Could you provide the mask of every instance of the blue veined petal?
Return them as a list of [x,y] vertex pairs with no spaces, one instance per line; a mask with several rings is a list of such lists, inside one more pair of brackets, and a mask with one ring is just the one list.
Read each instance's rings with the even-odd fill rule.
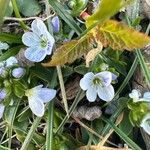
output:
[[52,35],[48,32],[45,33],[48,40],[47,43],[47,48],[46,46],[47,51],[47,55],[51,55],[54,43],[55,43],[55,41]]
[[2,104],[0,104],[0,120],[2,118],[4,111],[5,106]]
[[150,113],[148,113],[143,119],[140,126],[146,131],[144,132],[147,132],[150,136]]
[[114,89],[112,85],[110,85],[106,87],[99,87],[98,92],[97,90],[98,94],[99,98],[100,98],[105,101],[107,102],[112,100],[114,97]]
[[47,33],[47,28],[43,21],[39,19],[36,19],[32,22],[31,27],[32,31],[38,35],[40,36],[41,35],[45,33],[46,31]]
[[95,76],[96,78],[96,76],[100,78],[101,80],[102,78],[102,84],[105,86],[109,86],[111,84],[112,78],[112,73],[108,71],[104,71],[99,73],[98,72]]
[[18,60],[14,57],[13,56],[9,58],[6,60],[6,67],[10,67],[13,66],[13,65],[18,63]]
[[39,62],[43,60],[46,56],[46,50],[45,49],[41,49],[37,47],[29,47],[31,48],[27,48],[25,52],[25,57],[29,60],[33,62]]
[[56,16],[52,18],[51,22],[53,30],[54,33],[58,33],[60,28],[60,22],[58,16]]
[[44,103],[42,102],[36,97],[30,96],[32,97],[28,97],[29,106],[31,110],[36,116],[41,117],[44,115]]
[[86,90],[91,87],[91,80],[93,79],[94,75],[92,72],[88,72],[90,73],[86,73],[80,81],[80,87],[84,90]]
[[33,96],[37,97],[39,99],[43,102],[46,103],[44,102],[48,102],[53,99],[56,95],[56,90],[47,88],[42,88],[38,86],[36,88],[35,86],[32,90],[34,95]]
[[146,101],[150,102],[150,92],[145,92],[143,96],[144,101]]
[[38,35],[32,32],[27,32],[23,34],[22,38],[22,42],[27,46],[34,46],[39,45],[39,42],[40,40]]
[[93,88],[88,88],[86,92],[86,96],[87,98],[90,102],[94,102],[95,101],[97,97],[97,93],[95,89]]

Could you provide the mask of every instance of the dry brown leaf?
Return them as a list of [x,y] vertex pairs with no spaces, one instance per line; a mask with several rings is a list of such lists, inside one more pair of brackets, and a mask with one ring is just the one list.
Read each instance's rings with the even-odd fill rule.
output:
[[103,46],[101,42],[96,43],[98,44],[98,47],[93,49],[88,52],[85,58],[86,60],[86,67],[89,67],[89,63],[93,60],[94,60],[94,59],[98,53],[99,54],[102,50]]

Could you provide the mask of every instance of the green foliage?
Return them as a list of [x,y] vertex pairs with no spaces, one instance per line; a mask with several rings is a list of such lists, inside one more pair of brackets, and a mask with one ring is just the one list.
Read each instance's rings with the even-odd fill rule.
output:
[[17,4],[20,12],[25,16],[33,16],[37,15],[41,12],[41,8],[37,0],[17,0]]
[[6,10],[9,4],[10,0],[0,0],[0,11],[1,9],[0,18],[0,27],[1,27],[3,20],[4,15],[5,17]]
[[115,14],[123,7],[124,7],[130,2],[132,1],[130,0],[126,0],[128,1],[122,0],[103,0],[99,1],[99,4],[97,9],[93,15],[89,16],[86,20],[86,24],[87,28],[88,28],[94,24],[99,23],[108,19]]

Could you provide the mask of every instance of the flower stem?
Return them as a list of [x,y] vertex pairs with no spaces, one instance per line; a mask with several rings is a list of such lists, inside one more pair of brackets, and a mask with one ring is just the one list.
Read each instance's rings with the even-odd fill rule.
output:
[[[17,5],[16,0],[11,0],[14,12],[15,12],[15,16],[18,18],[21,18],[21,16],[18,9]],[[22,20],[19,21],[21,26],[24,30],[27,30],[28,29],[24,22]]]

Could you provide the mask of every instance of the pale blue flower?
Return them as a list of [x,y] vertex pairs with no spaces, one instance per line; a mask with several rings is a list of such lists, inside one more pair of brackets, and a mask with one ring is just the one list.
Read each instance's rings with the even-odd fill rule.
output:
[[10,67],[14,65],[18,64],[18,60],[13,56],[9,57],[5,62],[5,67]]
[[3,50],[7,50],[9,47],[10,46],[6,43],[0,41],[0,51]]
[[52,53],[52,49],[55,41],[53,37],[48,31],[46,26],[41,19],[37,19],[32,22],[31,27],[32,32],[27,32],[23,34],[22,39],[23,43],[28,47],[25,52],[25,57],[29,60],[35,62],[39,62],[43,60],[46,56],[46,55],[50,55]]
[[47,88],[41,88],[44,86],[40,85],[38,86],[37,86],[33,88],[26,91],[25,94],[28,98],[29,106],[32,111],[36,116],[41,117],[44,115],[44,103],[46,103],[50,101],[54,98],[56,94],[56,90]]
[[58,33],[60,29],[60,22],[58,16],[54,16],[56,17],[53,17],[51,21],[52,27],[54,33]]
[[2,104],[0,104],[0,120],[2,118],[4,111],[5,106]]
[[135,89],[133,89],[131,93],[130,92],[129,97],[133,99],[133,102],[136,102],[134,103],[142,101],[149,102],[150,102],[150,92],[145,92],[143,96],[144,97],[140,97],[142,96],[140,92],[141,91],[139,91]]
[[12,71],[12,76],[16,78],[21,78],[25,73],[25,69],[21,67],[17,67],[19,68],[14,68]]
[[112,85],[111,86],[112,78],[112,73],[108,71],[105,71],[98,73],[94,75],[92,72],[90,72],[84,75],[84,76],[80,81],[80,87],[84,90],[86,90],[86,95],[87,99],[91,102],[95,101],[97,97],[97,93],[99,97],[99,98],[105,101],[111,101],[114,97],[114,89]]
[[150,135],[150,113],[146,114],[142,121],[140,125],[145,131],[146,132]]

